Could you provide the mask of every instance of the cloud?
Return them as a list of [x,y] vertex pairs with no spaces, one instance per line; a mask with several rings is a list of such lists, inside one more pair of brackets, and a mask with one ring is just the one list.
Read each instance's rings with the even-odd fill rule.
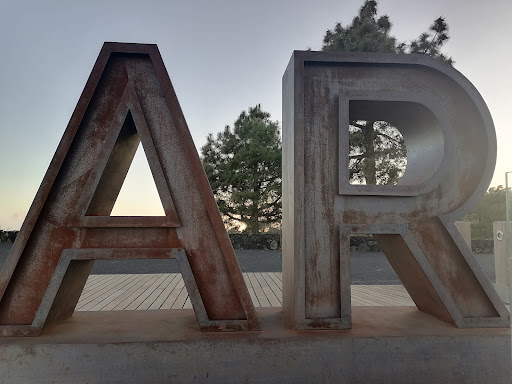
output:
[[7,230],[19,230],[26,216],[27,212],[25,211],[18,211],[8,215],[0,215],[0,229]]

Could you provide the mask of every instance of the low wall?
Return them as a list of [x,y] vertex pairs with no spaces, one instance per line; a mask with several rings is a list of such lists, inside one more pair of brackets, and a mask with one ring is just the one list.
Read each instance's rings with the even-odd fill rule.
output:
[[[229,235],[234,249],[240,249],[245,250],[249,249],[272,250],[280,250],[282,246],[281,234],[277,233],[246,234],[244,233],[231,233]],[[376,241],[370,236],[352,236],[350,239],[350,250],[353,252],[379,252],[380,249]],[[472,239],[472,249],[473,253],[494,253],[494,244],[493,239]],[[19,231],[4,231],[0,230],[0,242],[13,243]]]
[[472,249],[473,253],[494,253],[494,240],[492,239],[472,239]]
[[234,249],[240,249],[244,250],[249,249],[274,250],[281,249],[281,235],[277,233],[267,234],[251,234],[233,233],[229,235]]
[[0,242],[2,242],[13,243],[15,240],[17,236],[19,231],[6,231],[0,230]]
[[[277,233],[267,234],[269,233],[256,234],[234,233],[229,234],[234,249],[240,249],[245,250],[250,249],[273,250],[281,249],[282,243],[281,238],[281,234]],[[352,236],[350,239],[350,248],[352,252],[379,252],[380,249],[376,241],[370,236]]]

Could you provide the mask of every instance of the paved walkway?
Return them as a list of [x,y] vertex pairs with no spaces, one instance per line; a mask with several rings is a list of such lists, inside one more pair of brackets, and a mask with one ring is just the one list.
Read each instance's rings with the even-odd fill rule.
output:
[[[91,275],[88,279],[76,308],[79,311],[143,310],[192,308],[181,274],[177,273],[167,273],[165,274],[131,274]],[[414,306],[414,303],[403,286],[399,285],[352,285],[352,306]],[[282,307],[282,272],[256,272],[243,274],[255,307]]]

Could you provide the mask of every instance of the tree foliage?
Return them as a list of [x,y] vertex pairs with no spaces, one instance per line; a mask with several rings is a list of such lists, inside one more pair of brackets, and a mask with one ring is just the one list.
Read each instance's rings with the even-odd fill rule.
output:
[[220,210],[230,225],[246,226],[245,230],[252,233],[256,233],[268,226],[281,220],[281,142],[278,122],[271,121],[269,113],[265,112],[258,105],[241,113],[232,128],[228,126],[214,138],[212,134],[208,135],[206,144],[201,148],[202,162]]
[[[448,25],[443,17],[438,17],[429,28],[429,31],[421,34],[417,39],[412,41],[409,45],[409,53],[425,54],[442,60],[452,65],[454,62],[452,58],[441,53],[441,47],[449,40],[448,29]],[[397,46],[397,52],[404,52],[407,46],[404,42]]]
[[[368,52],[407,53],[425,54],[445,61],[453,65],[453,60],[441,53],[441,48],[449,39],[448,26],[444,18],[440,17],[433,22],[428,31],[423,33],[416,39],[408,43],[402,42],[398,43],[395,37],[390,34],[392,24],[388,15],[377,16],[377,0],[366,0],[356,16],[348,26],[344,27],[338,22],[332,30],[327,30],[323,40],[322,51]],[[352,120],[349,127],[350,137],[350,176],[352,182],[371,184],[396,184],[405,171],[406,161],[406,147],[402,136],[396,128],[384,121],[359,121]]]
[[367,52],[396,52],[396,39],[389,34],[392,25],[388,16],[386,15],[377,18],[377,1],[371,0],[367,0],[360,9],[359,14],[353,19],[351,24],[345,28],[338,22],[333,30],[327,30],[323,40],[322,51]]
[[359,120],[350,122],[349,131],[350,148],[349,157],[349,162],[350,180],[357,183],[376,184],[396,184],[402,175],[406,166],[406,148],[404,142],[403,137],[397,129],[384,121],[373,121]]
[[[506,189],[500,184],[497,188],[492,187],[488,190],[483,197],[476,208],[462,219],[471,223],[472,238],[481,239],[493,239],[493,221],[506,221]],[[509,187],[509,193],[511,192]]]

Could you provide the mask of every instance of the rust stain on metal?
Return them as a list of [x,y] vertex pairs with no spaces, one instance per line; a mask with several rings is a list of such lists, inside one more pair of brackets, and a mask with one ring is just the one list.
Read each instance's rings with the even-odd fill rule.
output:
[[[348,237],[352,232],[373,234],[419,309],[461,327],[508,327],[508,312],[455,227],[454,222],[471,209],[485,192],[492,177],[496,154],[496,140],[492,119],[481,97],[469,81],[451,67],[426,56],[295,51],[283,78],[283,158],[294,162],[283,162],[283,218],[283,295],[288,323],[300,328],[343,327],[342,313],[350,312],[350,304],[340,298],[350,290],[349,263],[335,262],[349,257]],[[399,129],[406,143],[408,162],[404,176],[396,186],[349,184],[349,124],[350,120],[387,121]]]
[[[38,334],[47,320],[61,321],[70,316],[92,265],[88,260],[98,258],[160,258],[171,257],[167,250],[183,247],[187,255],[180,265],[189,269],[187,282],[199,290],[191,300],[202,330],[206,331],[259,329],[259,322],[233,250],[172,85],[156,45],[105,43],[57,150],[0,276],[0,335]],[[111,212],[139,143],[143,145],[165,213],[163,217],[110,217]]]

